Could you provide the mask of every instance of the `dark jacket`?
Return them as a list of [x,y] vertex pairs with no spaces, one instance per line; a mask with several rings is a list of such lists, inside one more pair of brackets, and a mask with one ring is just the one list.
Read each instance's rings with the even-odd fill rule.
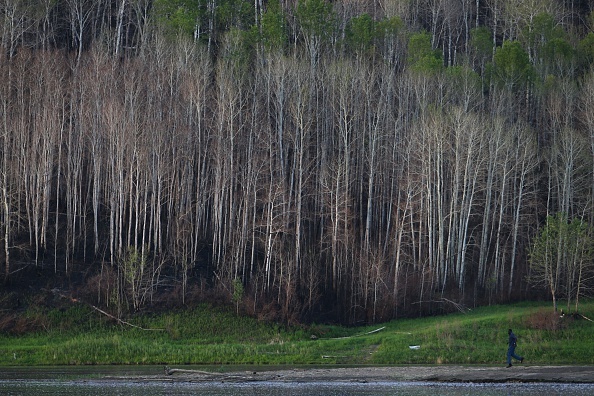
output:
[[509,334],[509,338],[508,345],[511,347],[516,347],[517,342],[517,338],[513,332],[510,332]]

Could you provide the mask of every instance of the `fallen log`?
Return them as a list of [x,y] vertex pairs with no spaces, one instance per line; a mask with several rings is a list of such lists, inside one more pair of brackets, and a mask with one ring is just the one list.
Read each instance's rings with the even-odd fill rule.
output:
[[385,326],[382,327],[365,333],[363,333],[350,336],[339,337],[333,338],[325,338],[323,339],[330,340],[335,340],[346,339],[355,337],[359,337],[376,333],[385,329],[387,327]]
[[81,303],[86,305],[90,307],[100,313],[108,317],[117,321],[118,323],[135,328],[145,331],[163,331],[166,329],[154,329],[144,328],[140,326],[135,325],[113,315],[112,315],[105,311],[89,303],[83,301],[76,298],[71,297],[64,294],[58,289],[55,288],[50,291],[57,295],[74,303]]

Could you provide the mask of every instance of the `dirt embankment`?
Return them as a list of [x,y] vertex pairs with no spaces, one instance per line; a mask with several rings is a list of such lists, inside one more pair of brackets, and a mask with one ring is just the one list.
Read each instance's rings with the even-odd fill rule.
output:
[[213,373],[204,371],[166,368],[164,377],[171,381],[233,381],[240,382],[263,381],[304,382],[383,382],[406,381],[462,382],[485,383],[526,382],[583,383],[594,383],[594,366],[539,366],[517,365],[507,369],[503,366],[473,366],[441,365],[437,366],[406,366],[384,367],[330,368],[294,369],[267,371],[258,371],[222,373]]

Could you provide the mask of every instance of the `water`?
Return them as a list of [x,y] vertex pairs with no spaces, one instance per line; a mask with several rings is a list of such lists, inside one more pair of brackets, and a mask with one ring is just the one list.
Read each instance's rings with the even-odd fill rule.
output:
[[117,366],[112,368],[73,367],[73,368],[0,369],[0,395],[52,395],[103,396],[120,395],[143,396],[170,395],[239,396],[255,395],[262,396],[337,396],[404,395],[419,396],[438,395],[451,396],[474,395],[492,396],[507,395],[571,395],[594,395],[594,384],[521,383],[485,384],[422,382],[392,382],[370,383],[340,382],[265,382],[242,383],[210,382],[172,382],[161,378],[155,381],[137,380],[104,380],[105,376],[155,375],[162,374],[162,368],[132,367],[124,368]]

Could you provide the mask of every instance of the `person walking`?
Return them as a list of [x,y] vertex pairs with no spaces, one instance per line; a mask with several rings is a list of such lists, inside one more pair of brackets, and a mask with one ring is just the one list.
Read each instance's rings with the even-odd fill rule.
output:
[[508,332],[509,338],[508,342],[507,361],[507,368],[512,367],[512,357],[517,360],[521,363],[523,363],[524,357],[517,356],[515,353],[515,349],[517,344],[517,338],[515,334],[513,333],[512,329],[509,329]]

